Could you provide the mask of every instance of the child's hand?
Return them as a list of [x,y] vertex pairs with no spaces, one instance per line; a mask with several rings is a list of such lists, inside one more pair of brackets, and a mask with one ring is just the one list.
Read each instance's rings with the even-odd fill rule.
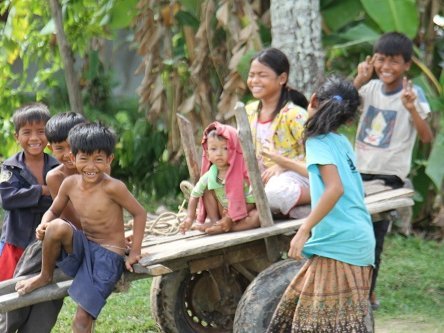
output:
[[405,76],[402,83],[403,87],[401,94],[401,100],[405,108],[410,112],[415,109],[415,101],[417,97],[413,89],[413,84],[411,80],[408,80]]
[[43,240],[46,232],[46,229],[49,223],[47,222],[48,223],[43,223],[39,224],[37,228],[36,229],[35,233],[36,239],[41,240]]
[[132,267],[133,264],[138,263],[141,258],[141,255],[130,252],[130,253],[126,259],[125,262],[126,269],[131,272],[133,272],[134,271]]
[[273,161],[276,162],[280,155],[274,150],[272,146],[268,146],[264,145],[261,151],[261,155],[266,158],[268,158]]
[[194,221],[192,218],[187,216],[185,220],[179,225],[179,231],[183,234],[185,234],[186,231],[190,230],[191,227]]
[[288,256],[297,260],[299,260],[303,259],[302,252],[305,243],[310,236],[310,232],[307,232],[303,226],[301,226],[301,227],[293,238],[290,243],[290,248],[288,254]]
[[51,195],[49,189],[47,185],[42,185],[42,196],[49,196]]
[[272,176],[281,174],[283,171],[283,169],[277,164],[270,167],[263,172],[261,176],[263,183],[266,184]]
[[374,66],[374,55],[373,57],[367,56],[365,60],[365,61],[362,62],[358,64],[357,71],[357,75],[355,79],[355,82],[357,82],[359,87],[363,85],[368,82],[371,78],[373,74]]

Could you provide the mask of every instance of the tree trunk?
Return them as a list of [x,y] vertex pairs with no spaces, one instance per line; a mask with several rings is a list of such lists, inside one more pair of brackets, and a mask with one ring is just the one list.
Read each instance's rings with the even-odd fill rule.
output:
[[286,54],[289,59],[291,68],[290,72],[289,85],[304,93],[308,99],[313,92],[319,80],[323,76],[324,66],[324,55],[322,50],[321,37],[321,21],[319,0],[308,1],[304,0],[272,0],[270,6],[272,30],[272,46],[281,50]]
[[83,114],[83,107],[79,84],[76,73],[74,69],[74,57],[70,46],[66,38],[63,26],[63,22],[61,8],[58,0],[49,0],[53,19],[54,19],[56,29],[57,41],[64,66],[65,77],[70,105],[71,111]]

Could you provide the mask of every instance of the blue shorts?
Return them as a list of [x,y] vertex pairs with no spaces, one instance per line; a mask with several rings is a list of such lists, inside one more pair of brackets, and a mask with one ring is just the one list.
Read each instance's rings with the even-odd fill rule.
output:
[[99,314],[106,302],[106,298],[110,295],[113,290],[115,285],[122,275],[124,267],[124,257],[101,246],[87,239],[83,232],[78,230],[73,230],[73,254],[68,254],[63,249],[61,255],[56,265],[66,274],[73,277],[73,282],[68,291],[68,293],[72,299],[95,319]]

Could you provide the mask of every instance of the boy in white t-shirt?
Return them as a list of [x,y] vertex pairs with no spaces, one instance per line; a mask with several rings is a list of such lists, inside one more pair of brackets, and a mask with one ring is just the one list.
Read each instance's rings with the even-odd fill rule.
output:
[[[364,181],[382,180],[387,187],[398,188],[403,187],[410,171],[413,148],[417,137],[424,143],[430,143],[433,139],[433,133],[426,119],[431,110],[421,88],[415,85],[405,77],[405,73],[410,69],[413,50],[413,42],[403,34],[396,32],[390,32],[381,36],[374,46],[373,57],[368,56],[366,60],[358,65],[358,73],[354,81],[354,86],[358,89],[363,101],[362,113],[359,123],[355,146],[357,158],[357,166]],[[390,221],[383,220],[373,222],[376,240],[375,259],[375,267],[373,275],[370,300],[374,309],[379,305],[374,292],[385,235],[388,229]],[[371,80],[374,71],[378,78]]]

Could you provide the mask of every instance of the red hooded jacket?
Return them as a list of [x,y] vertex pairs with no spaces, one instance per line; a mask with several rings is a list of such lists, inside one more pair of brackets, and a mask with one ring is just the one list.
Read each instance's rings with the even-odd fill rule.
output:
[[[210,169],[211,163],[208,159],[206,154],[207,148],[207,136],[209,132],[215,129],[217,134],[227,139],[229,160],[229,166],[226,174],[225,183],[225,190],[228,201],[228,215],[234,222],[244,218],[248,215],[244,192],[244,179],[249,183],[249,178],[240,143],[237,133],[237,131],[234,127],[216,122],[212,122],[204,131],[202,141],[202,157],[201,176]],[[200,198],[197,221],[203,223],[206,217],[206,213],[202,198]]]

